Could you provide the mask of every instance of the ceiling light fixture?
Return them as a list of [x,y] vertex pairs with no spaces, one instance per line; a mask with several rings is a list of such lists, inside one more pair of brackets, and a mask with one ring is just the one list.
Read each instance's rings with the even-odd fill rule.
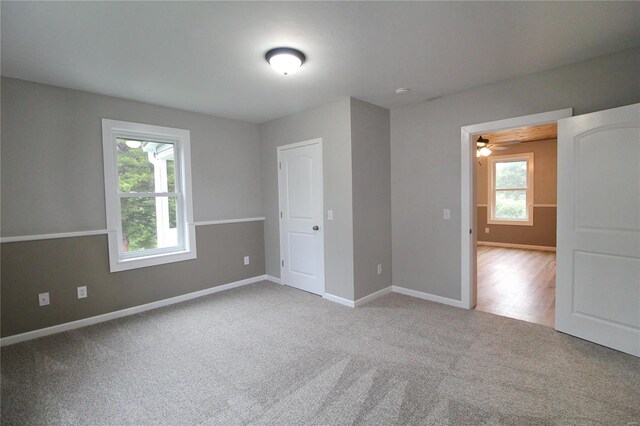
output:
[[489,140],[484,138],[480,135],[476,143],[477,143],[477,147],[481,148],[482,147],[486,146],[489,141]]
[[480,156],[489,156],[492,152],[491,150],[485,147],[483,147],[479,149],[478,152]]
[[406,94],[411,90],[408,88],[399,88],[395,90],[396,95],[397,94]]
[[292,74],[298,71],[306,59],[304,53],[296,49],[285,47],[270,49],[265,55],[265,58],[275,71],[281,74],[286,75]]
[[141,141],[131,140],[126,140],[125,144],[130,148],[133,149],[137,149],[141,147],[142,146],[142,142]]

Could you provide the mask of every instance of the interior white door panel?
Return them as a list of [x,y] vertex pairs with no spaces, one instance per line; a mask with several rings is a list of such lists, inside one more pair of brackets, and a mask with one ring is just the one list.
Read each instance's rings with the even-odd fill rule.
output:
[[281,261],[281,279],[284,284],[317,294],[324,294],[324,234],[323,211],[322,154],[322,142],[318,139],[278,148],[280,223]]
[[640,104],[558,120],[558,212],[556,329],[636,356],[640,356]]

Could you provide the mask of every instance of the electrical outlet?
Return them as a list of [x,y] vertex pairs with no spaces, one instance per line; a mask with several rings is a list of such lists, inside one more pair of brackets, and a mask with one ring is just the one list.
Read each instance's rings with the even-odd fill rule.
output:
[[249,265],[250,263],[250,258],[249,256],[245,256],[244,259],[244,265]]
[[78,299],[87,298],[87,287],[85,286],[80,286],[78,287],[77,288],[77,297]]
[[443,214],[443,218],[448,220],[449,218],[450,220],[450,209],[444,209]]
[[485,229],[485,233],[490,233],[490,228],[486,227]]
[[41,293],[38,295],[39,301],[39,306],[45,306],[50,304],[49,293],[47,292],[45,293]]
[[377,267],[377,274],[380,275],[382,274],[382,264],[378,264]]

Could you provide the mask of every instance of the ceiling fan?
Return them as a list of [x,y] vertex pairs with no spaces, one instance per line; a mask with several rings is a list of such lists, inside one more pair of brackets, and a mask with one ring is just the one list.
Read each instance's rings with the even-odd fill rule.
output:
[[477,148],[477,157],[485,156],[489,156],[493,151],[500,151],[509,149],[506,145],[511,145],[521,143],[518,141],[514,141],[510,142],[502,143],[498,145],[489,143],[489,139],[482,137],[480,134],[476,142]]

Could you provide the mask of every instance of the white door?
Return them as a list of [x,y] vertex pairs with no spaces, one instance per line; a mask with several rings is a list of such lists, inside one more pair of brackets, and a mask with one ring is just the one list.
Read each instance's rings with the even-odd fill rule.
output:
[[558,214],[556,326],[557,330],[640,357],[640,104],[558,120]]
[[281,269],[281,279],[284,284],[317,294],[323,295],[325,290],[324,277],[324,240],[323,205],[322,154],[322,146],[320,138],[278,148],[280,225]]

